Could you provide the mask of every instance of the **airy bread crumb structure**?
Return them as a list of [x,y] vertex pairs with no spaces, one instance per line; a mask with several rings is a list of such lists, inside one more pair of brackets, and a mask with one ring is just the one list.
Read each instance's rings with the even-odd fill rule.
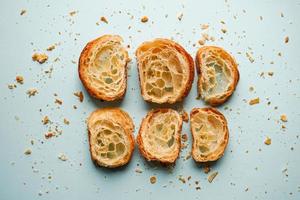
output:
[[101,100],[111,101],[123,98],[125,94],[127,86],[127,64],[129,61],[128,53],[126,49],[122,46],[122,38],[117,35],[105,35],[88,43],[81,53],[79,61],[79,76],[83,84],[91,96]]
[[178,44],[168,39],[156,39],[152,41],[142,43],[136,51],[141,91],[143,98],[147,101],[161,104],[164,103],[168,103],[172,104],[179,101],[182,101],[185,96],[187,96],[191,88],[194,77],[194,65],[192,57]]
[[97,165],[105,167],[112,168],[122,166],[128,163],[131,158],[134,148],[134,136],[133,138],[134,125],[132,120],[128,114],[124,111],[118,108],[104,108],[96,110],[92,113],[88,119],[88,127],[89,139],[91,158]]
[[149,161],[158,161],[162,163],[169,164],[175,162],[179,155],[181,143],[181,139],[182,119],[179,113],[172,109],[163,108],[150,111],[147,115],[142,121],[139,132],[137,137],[137,141],[139,149],[142,155]]
[[193,141],[192,148],[192,156],[196,162],[203,162],[214,161],[218,159],[223,156],[225,150],[228,143],[229,133],[226,120],[222,113],[220,113],[217,109],[211,108],[195,108],[190,112],[191,129]]

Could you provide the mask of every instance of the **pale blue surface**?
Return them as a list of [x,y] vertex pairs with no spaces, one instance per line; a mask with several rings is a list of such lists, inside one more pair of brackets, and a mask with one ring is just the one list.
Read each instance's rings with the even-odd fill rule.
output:
[[[2,0],[0,4],[0,46],[0,64],[1,68],[0,89],[1,93],[0,148],[0,200],[25,199],[192,199],[300,199],[300,147],[299,143],[300,101],[300,55],[300,1],[285,0],[277,1],[264,0],[250,1],[190,1],[122,1],[58,1],[16,1]],[[230,101],[219,109],[228,119],[230,131],[230,142],[225,154],[212,168],[220,173],[211,184],[207,182],[207,176],[192,160],[184,161],[190,146],[183,152],[173,171],[150,165],[141,158],[136,148],[133,158],[128,166],[119,170],[109,170],[95,167],[89,157],[85,119],[93,109],[107,105],[123,107],[133,117],[137,131],[142,118],[153,105],[145,103],[140,95],[134,51],[139,43],[157,37],[172,37],[189,51],[193,57],[198,47],[197,41],[201,38],[200,24],[210,23],[209,34],[215,37],[217,41],[207,43],[224,47],[234,55],[239,64],[241,78],[236,91]],[[126,44],[130,44],[130,56],[133,60],[130,64],[128,89],[125,99],[120,103],[104,103],[90,98],[83,88],[77,74],[77,65],[70,61],[77,61],[82,49],[87,42],[105,33],[121,34]],[[64,133],[57,138],[45,140],[43,135],[49,129],[40,122],[45,115],[58,124]],[[47,47],[55,43],[61,43],[56,49],[49,53],[49,61],[42,65],[32,62],[31,57],[35,49],[44,52]],[[196,100],[196,80],[183,105],[188,112],[194,107],[204,107],[203,101]],[[25,77],[25,83],[12,90],[7,89],[7,85],[14,82],[14,77],[19,74]],[[83,90],[86,98],[83,103],[79,103],[73,92]],[[280,115],[284,113],[288,116],[285,132],[281,129]],[[37,88],[39,92],[36,96],[28,98],[26,94],[27,88]],[[245,101],[260,96],[261,103],[251,107]],[[106,16],[110,24],[95,25],[101,16]],[[54,103],[54,92],[64,101],[62,107]],[[180,175],[193,177],[185,184],[181,183],[178,179]],[[65,153],[70,160],[63,162],[56,157],[61,153]],[[52,78],[48,78],[43,71],[53,66]],[[150,18],[148,23],[142,24],[139,18],[145,14]],[[255,63],[250,63],[245,54],[252,51]],[[149,176],[157,176],[157,183],[152,186],[149,182]],[[267,136],[272,137],[272,144],[268,147],[263,142]],[[188,134],[190,140],[189,124],[184,123],[183,132]],[[200,181],[201,191],[195,191],[195,181]],[[32,148],[32,155],[26,156],[23,152],[28,148]],[[138,163],[143,171],[142,174],[135,173]],[[71,121],[69,126],[62,124],[65,117]],[[68,13],[74,10],[80,11],[71,18]],[[228,31],[225,35],[219,30],[224,26]],[[28,12],[22,16],[18,13],[24,8]],[[183,13],[182,21],[177,20],[177,14]],[[267,71],[274,71],[274,77],[267,76]],[[284,39],[287,35],[291,40],[285,45]],[[255,88],[255,92],[249,92],[250,85]],[[259,76],[260,72],[265,72],[265,78]],[[73,110],[72,105],[77,105],[79,109]],[[268,107],[266,97],[272,102]],[[35,141],[34,145],[29,144],[31,139]],[[52,62],[58,56],[60,61]],[[277,56],[278,52],[282,52],[282,57]],[[225,21],[225,25],[220,24],[221,20]],[[281,11],[285,17],[280,16]],[[52,179],[48,180],[50,174]]]

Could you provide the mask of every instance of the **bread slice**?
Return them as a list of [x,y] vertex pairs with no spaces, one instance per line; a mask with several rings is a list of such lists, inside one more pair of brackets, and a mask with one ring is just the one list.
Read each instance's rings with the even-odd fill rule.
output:
[[161,104],[164,103],[168,103],[172,104],[176,102],[181,101],[187,96],[191,88],[194,77],[194,65],[192,57],[188,54],[182,46],[168,39],[156,39],[152,41],[142,43],[136,51],[141,91],[143,98],[147,101]]
[[165,164],[170,164],[175,162],[179,155],[180,150],[181,146],[181,140],[180,138],[182,126],[182,119],[178,112],[172,109],[165,109],[158,109],[150,111],[147,115],[142,121],[139,132],[137,137],[137,141],[139,149],[142,155],[149,161],[158,161]]
[[111,101],[123,98],[126,91],[127,85],[127,64],[129,61],[128,53],[122,45],[123,40],[120,36],[116,35],[104,35],[88,43],[83,50],[80,56],[79,63],[79,76],[83,84],[91,96],[101,100]]
[[235,89],[239,79],[239,73],[236,61],[232,56],[223,49],[219,47],[213,46],[206,46],[199,49],[196,56],[196,66],[198,74],[198,91],[202,99],[212,106],[216,106],[222,104],[231,96]]
[[228,143],[229,133],[226,120],[222,113],[220,113],[217,109],[213,108],[195,108],[190,112],[191,129],[193,141],[192,148],[192,156],[196,162],[203,162],[214,161],[218,159],[223,156],[225,150]]
[[90,149],[91,157],[94,162],[100,166],[111,168],[119,167],[128,163],[131,158],[134,148],[134,136],[133,138],[134,125],[132,120],[128,114],[124,111],[118,108],[104,108],[96,110],[92,113],[88,119],[88,128]]

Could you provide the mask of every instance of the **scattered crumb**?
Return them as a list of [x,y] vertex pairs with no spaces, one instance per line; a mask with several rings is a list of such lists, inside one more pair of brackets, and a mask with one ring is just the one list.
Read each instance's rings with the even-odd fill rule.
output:
[[208,177],[208,182],[211,183],[218,174],[218,172],[212,172]]
[[49,123],[50,121],[48,117],[49,116],[45,116],[42,120],[42,123],[45,125]]
[[13,89],[17,87],[15,84],[8,84],[8,88],[12,90]]
[[205,40],[201,39],[197,42],[201,45],[205,45]]
[[68,121],[65,117],[64,120],[64,124],[69,125],[70,124],[69,119]]
[[227,31],[227,30],[223,28],[222,27],[221,32],[225,34]]
[[288,43],[289,42],[289,38],[290,37],[286,36],[284,41],[286,42],[284,43]]
[[78,91],[80,92],[75,92],[74,95],[78,97],[80,102],[83,102],[84,98],[83,93],[82,91]]
[[[138,173],[142,173],[143,171],[142,170],[137,168],[136,170],[135,168],[135,172]],[[150,179],[150,181],[151,181],[151,180]]]
[[179,13],[177,16],[178,20],[181,21],[183,17],[183,13]]
[[24,83],[24,79],[23,76],[18,75],[17,77],[16,75],[16,80],[19,84],[23,84]]
[[209,28],[209,25],[207,24],[202,24],[201,27],[202,30],[205,30]]
[[147,16],[143,16],[141,19],[141,22],[144,23],[148,22],[148,20],[149,20]]
[[283,122],[287,122],[288,120],[287,121],[287,116],[284,114],[283,113],[280,117],[281,121]]
[[269,77],[270,76],[273,76],[274,74],[274,72],[268,72]]
[[249,89],[250,92],[254,91],[254,87],[252,86],[250,86]]
[[271,145],[271,138],[267,137],[264,142],[266,145]]
[[25,155],[30,155],[32,153],[31,149],[26,149],[24,152]]
[[178,180],[185,184],[186,182],[185,178],[184,178],[181,176],[179,176]]
[[25,93],[27,93],[29,97],[34,96],[38,93],[37,89],[33,89],[35,88],[27,90],[27,92]]
[[208,174],[211,170],[212,169],[208,166],[204,166],[203,168],[203,172],[206,174]]
[[56,135],[52,132],[49,132],[45,134],[45,138],[48,139],[53,137],[54,136]]
[[189,151],[185,158],[185,160],[189,160],[192,156],[191,150],[190,153]]
[[50,51],[51,51],[55,49],[55,45],[52,45],[50,46],[45,50]]
[[69,12],[70,17],[71,16],[74,16],[77,12],[78,11],[73,11]]
[[104,23],[108,24],[108,21],[103,15],[100,19],[100,21],[104,22]]
[[58,105],[62,105],[63,101],[62,103],[62,100],[59,99],[55,99],[55,103],[60,104]]
[[21,16],[25,14],[26,14],[27,11],[24,9],[22,9],[20,13]]
[[154,176],[151,176],[150,178],[150,182],[151,184],[155,184],[157,180],[158,179]]
[[189,117],[188,114],[184,109],[181,115],[182,116],[182,120],[185,122],[188,122],[189,121]]
[[42,64],[46,61],[48,60],[48,56],[46,54],[42,53],[34,53],[32,56],[32,60],[35,61],[40,62],[38,63]]
[[258,97],[254,99],[252,99],[249,101],[249,105],[253,105],[258,104],[260,103],[260,99]]
[[246,51],[246,55],[250,62],[253,63],[255,61],[251,54],[247,52]]
[[68,159],[66,155],[62,153],[57,157],[62,161],[67,161]]

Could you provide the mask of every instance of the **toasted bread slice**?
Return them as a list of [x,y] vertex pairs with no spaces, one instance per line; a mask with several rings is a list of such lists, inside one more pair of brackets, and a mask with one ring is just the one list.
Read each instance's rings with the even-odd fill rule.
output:
[[133,138],[134,125],[132,120],[128,114],[124,111],[118,108],[104,108],[96,110],[92,113],[88,119],[88,128],[90,149],[91,157],[94,162],[100,166],[111,168],[119,167],[128,163],[131,158],[134,148],[134,136]]
[[193,141],[192,148],[192,156],[196,162],[203,162],[214,161],[218,159],[223,156],[225,150],[228,143],[229,135],[228,127],[227,126],[227,122],[223,114],[214,108],[195,108],[190,112],[191,129]]
[[139,77],[142,97],[147,101],[161,104],[164,103],[168,103],[172,104],[176,102],[181,101],[187,96],[191,88],[194,77],[194,65],[192,57],[188,54],[182,46],[168,39],[156,39],[152,41],[142,43],[136,51],[136,55],[138,64]]
[[137,137],[137,141],[139,149],[142,155],[149,161],[158,161],[162,163],[169,164],[174,163],[179,155],[180,150],[181,146],[181,140],[180,138],[182,126],[182,119],[178,112],[172,109],[168,109],[158,109],[150,111],[147,115],[142,121],[139,132]]
[[235,89],[239,79],[239,73],[237,65],[234,58],[222,48],[213,46],[206,46],[199,49],[196,56],[196,66],[198,74],[198,91],[202,99],[212,106],[216,106],[222,104],[231,96]]
[[123,98],[126,91],[127,85],[127,64],[129,61],[128,53],[122,45],[123,40],[120,36],[116,35],[104,35],[88,43],[83,50],[80,56],[79,63],[79,76],[83,84],[91,96],[101,100],[111,101]]

